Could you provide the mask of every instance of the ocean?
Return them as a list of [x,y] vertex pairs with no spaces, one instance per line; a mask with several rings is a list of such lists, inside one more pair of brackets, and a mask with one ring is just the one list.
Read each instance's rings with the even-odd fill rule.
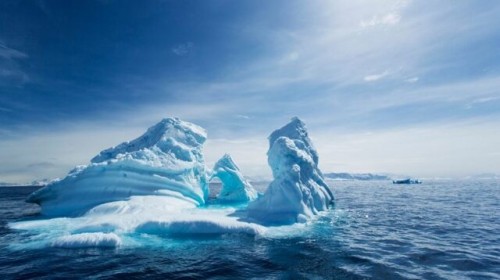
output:
[[[24,220],[39,219],[39,208],[23,201],[36,187],[0,187],[0,279],[73,279],[77,278],[100,279],[500,279],[500,180],[430,180],[418,185],[395,185],[387,181],[330,181],[336,200],[334,208],[322,214],[308,225],[298,234],[280,234],[274,237],[257,237],[240,234],[229,234],[199,237],[195,236],[159,237],[159,241],[134,247],[70,249],[64,248],[30,248],[19,246],[30,241],[31,236],[29,232],[11,229],[9,223]],[[265,184],[258,184],[258,188],[265,188]]]

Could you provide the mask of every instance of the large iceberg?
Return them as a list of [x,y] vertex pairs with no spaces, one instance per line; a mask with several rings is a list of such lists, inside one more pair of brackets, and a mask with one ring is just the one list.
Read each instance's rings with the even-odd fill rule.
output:
[[290,224],[298,222],[304,222],[315,215],[320,211],[325,210],[333,203],[334,196],[325,181],[321,172],[318,167],[318,155],[309,137],[304,123],[299,119],[295,117],[288,124],[272,133],[269,138],[268,162],[272,169],[274,179],[264,194],[248,205],[248,218],[263,224]]
[[104,203],[129,199],[133,196],[142,195],[170,196],[187,201],[196,206],[204,204],[208,196],[208,186],[202,147],[206,139],[206,132],[201,128],[191,123],[185,122],[175,118],[166,118],[147,130],[143,135],[134,140],[103,151],[91,160],[91,164],[75,168],[62,180],[52,183],[30,195],[26,201],[40,204],[43,214],[51,216],[73,216],[82,214],[93,207]]
[[[211,174],[205,166],[202,148],[206,138],[206,132],[196,125],[173,118],[166,118],[149,129],[141,136],[134,140],[103,151],[93,158],[89,165],[77,167],[61,180],[54,182],[28,196],[27,201],[39,204],[44,215],[57,217],[20,221],[8,224],[12,229],[29,230],[33,234],[28,242],[33,246],[76,247],[104,247],[133,246],[152,236],[179,236],[234,233],[253,235],[269,234],[284,230],[269,230],[269,225],[278,226],[306,221],[320,211],[327,209],[333,200],[333,195],[326,184],[318,167],[318,156],[309,138],[303,122],[295,118],[287,125],[273,132],[269,138],[268,160],[273,172],[274,180],[263,195],[258,194],[244,178],[239,169],[229,155],[222,157],[215,165]],[[209,193],[208,180],[218,177],[224,185],[216,203],[206,204]]]
[[222,188],[218,198],[219,202],[232,203],[239,203],[248,202],[256,199],[258,195],[257,191],[252,186],[243,176],[240,170],[229,154],[225,154],[222,158],[218,160],[214,166],[213,172],[211,178],[219,178],[222,183]]

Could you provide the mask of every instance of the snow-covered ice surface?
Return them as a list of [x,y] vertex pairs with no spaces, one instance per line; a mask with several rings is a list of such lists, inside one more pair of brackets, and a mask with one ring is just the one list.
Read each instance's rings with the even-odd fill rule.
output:
[[334,197],[325,181],[321,172],[318,167],[318,154],[313,146],[303,122],[297,118],[293,118],[290,123],[272,133],[269,138],[268,162],[272,169],[274,179],[263,196],[250,204],[248,208],[248,217],[264,224],[292,224],[298,222],[305,222],[321,211],[326,210],[333,202]]
[[252,186],[244,177],[238,167],[229,154],[225,154],[222,158],[217,161],[213,169],[212,178],[218,177],[222,183],[222,189],[218,197],[219,202],[224,203],[239,203],[248,202],[256,199],[258,195],[257,191]]
[[92,232],[87,233],[83,233],[68,235],[63,236],[56,239],[51,244],[52,247],[73,248],[98,247],[118,247],[121,243],[121,239],[114,233]]
[[[308,222],[322,210],[326,210],[333,200],[333,196],[325,183],[317,166],[318,156],[308,136],[303,122],[295,118],[286,126],[273,132],[270,137],[269,162],[275,178],[262,197],[243,176],[241,172],[229,155],[224,156],[215,164],[213,172],[205,167],[202,148],[207,135],[202,128],[175,118],[167,118],[147,130],[145,134],[134,140],[103,151],[91,160],[91,164],[75,168],[66,178],[52,183],[30,195],[26,201],[41,205],[42,215],[36,219],[9,223],[10,228],[29,232],[31,236],[23,246],[32,247],[60,247],[71,248],[136,246],[141,245],[137,240],[146,236],[177,237],[230,234],[276,237],[304,232],[304,224],[290,224]],[[217,199],[209,201],[208,180],[218,177],[224,185]]]
[[141,245],[134,242],[136,235],[176,236],[203,235],[231,233],[240,233],[254,236],[263,234],[267,228],[257,224],[240,221],[238,216],[234,214],[238,208],[226,207],[197,207],[188,201],[169,196],[132,196],[128,201],[117,201],[106,203],[96,206],[80,217],[67,217],[22,221],[9,224],[12,229],[27,230],[33,234],[30,240],[25,246],[34,248],[47,246],[54,247],[103,247],[134,246]]

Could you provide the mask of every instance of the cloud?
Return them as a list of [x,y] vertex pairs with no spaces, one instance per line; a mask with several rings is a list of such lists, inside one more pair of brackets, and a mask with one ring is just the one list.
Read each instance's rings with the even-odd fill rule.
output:
[[240,119],[248,119],[246,120],[251,119],[251,117],[246,115],[237,114],[236,117]]
[[8,112],[6,113],[10,112],[13,112],[13,110],[9,108],[4,107],[0,107],[0,112]]
[[20,61],[28,58],[28,55],[18,50],[8,47],[7,45],[0,41],[0,83],[4,83],[8,85],[22,85],[30,80],[28,75],[23,71],[21,66]]
[[287,54],[282,58],[281,63],[285,64],[287,63],[291,63],[296,61],[300,58],[300,54],[298,52],[294,51],[291,52]]
[[384,71],[383,73],[369,75],[364,77],[364,81],[369,82],[371,82],[379,80],[385,77],[389,74],[388,71]]
[[359,23],[359,26],[363,28],[373,27],[379,25],[394,25],[400,22],[401,18],[400,14],[394,13],[390,13],[381,17],[375,16],[374,16],[369,20],[364,20]]
[[4,43],[0,41],[0,57],[1,57],[5,59],[21,59],[26,58],[29,56],[28,55],[18,50],[7,47]]
[[176,46],[171,49],[172,53],[178,56],[184,56],[188,54],[192,51],[194,47],[194,43],[190,42],[186,42],[188,43],[183,43]]
[[[414,108],[429,109],[428,113],[419,117],[417,120],[423,121],[425,115],[431,113],[435,118],[439,117],[449,119],[466,119],[472,117],[469,115],[464,115],[461,111],[456,110],[456,106],[469,104],[475,100],[484,98],[488,99],[496,94],[500,85],[500,76],[455,81],[433,85],[417,85],[414,87],[398,87],[388,89],[382,93],[374,95],[369,93],[365,94],[359,94],[359,98],[353,97],[342,100],[342,107],[337,109],[337,119],[343,118],[353,126],[354,118],[371,118],[375,115],[382,114],[388,116],[399,116],[395,119],[402,121],[408,116],[408,112],[400,115],[394,109],[405,107]],[[498,116],[500,112],[490,112],[490,115],[485,112],[481,112],[474,117],[483,117]],[[390,124],[381,120],[376,124],[365,121],[365,125],[390,126]],[[333,105],[325,103],[328,107]]]
[[485,103],[493,101],[500,100],[500,97],[496,96],[489,96],[487,97],[479,98],[472,101],[472,103],[476,104],[481,103]]
[[409,78],[405,80],[406,82],[411,83],[416,83],[419,79],[419,77],[411,77],[413,78]]
[[[12,82],[18,84],[24,84],[30,80],[29,76],[24,72],[20,70],[15,68],[10,68],[12,69],[0,69],[0,79],[4,79],[10,82]],[[11,67],[7,66],[5,66],[9,68]]]
[[[419,176],[442,176],[459,177],[464,175],[485,172],[497,172],[500,168],[500,162],[497,155],[491,153],[495,148],[500,140],[500,132],[495,127],[500,125],[499,120],[478,120],[472,121],[430,124],[380,130],[374,130],[370,133],[360,132],[340,134],[327,131],[311,132],[315,137],[315,144],[320,156],[320,166],[324,172],[336,171],[365,172],[389,172]],[[480,143],[480,145],[471,145],[471,143]],[[484,135],[489,135],[485,139]]]

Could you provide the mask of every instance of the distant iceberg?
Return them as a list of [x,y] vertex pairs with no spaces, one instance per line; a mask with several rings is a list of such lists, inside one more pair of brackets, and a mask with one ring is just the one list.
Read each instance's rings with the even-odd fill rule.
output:
[[272,169],[274,179],[264,194],[255,201],[249,204],[248,211],[248,217],[258,222],[266,224],[289,224],[306,221],[321,211],[326,210],[333,203],[334,197],[325,181],[321,172],[318,167],[318,155],[309,137],[304,123],[299,118],[293,118],[290,123],[272,133],[269,138],[268,162]]
[[423,182],[421,181],[417,179],[406,178],[408,179],[393,180],[393,184],[420,184]]
[[358,180],[363,181],[382,180],[392,180],[390,176],[384,174],[362,173],[325,173],[324,176],[325,178],[335,180]]
[[219,202],[232,203],[237,203],[248,202],[256,199],[258,195],[257,191],[252,186],[244,177],[238,167],[229,154],[225,154],[222,158],[218,160],[214,166],[211,178],[219,178],[222,183],[222,190],[217,198]]

